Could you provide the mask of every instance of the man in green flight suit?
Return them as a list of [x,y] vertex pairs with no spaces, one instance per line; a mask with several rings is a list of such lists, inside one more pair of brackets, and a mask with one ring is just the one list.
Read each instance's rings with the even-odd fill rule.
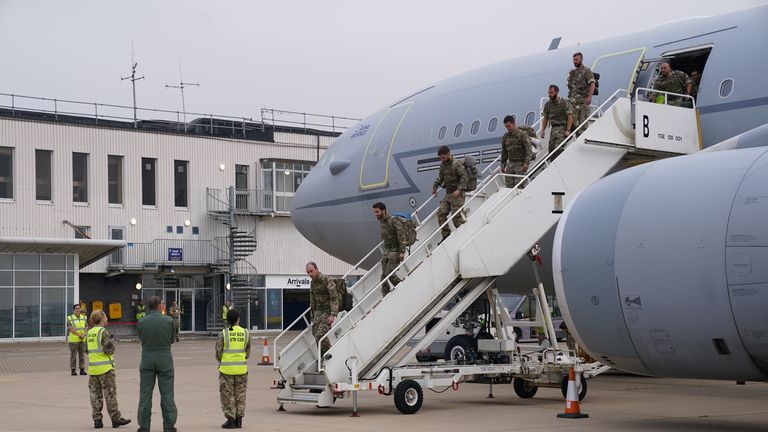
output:
[[152,398],[156,378],[158,383],[161,399],[161,406],[163,421],[163,431],[168,432],[176,432],[175,424],[177,417],[177,411],[174,399],[174,368],[171,350],[171,344],[175,341],[176,333],[174,322],[172,318],[161,314],[160,309],[161,300],[156,295],[148,300],[149,313],[138,321],[138,336],[142,345],[142,354],[140,366],[140,395],[138,407],[138,414],[139,432],[148,432],[150,429]]

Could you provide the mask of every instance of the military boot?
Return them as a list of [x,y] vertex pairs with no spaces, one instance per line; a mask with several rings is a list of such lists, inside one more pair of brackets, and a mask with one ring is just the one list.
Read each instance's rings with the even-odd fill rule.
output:
[[101,420],[94,420],[94,428],[98,429],[103,428],[103,421]]
[[242,428],[242,416],[239,416],[235,418],[235,427],[238,428]]
[[77,374],[76,369],[71,369],[71,375],[73,376],[77,376]]
[[126,419],[121,417],[121,418],[112,421],[112,427],[115,428],[129,424],[131,421],[130,419]]
[[86,371],[82,368],[80,370],[80,375],[87,375]]
[[227,421],[221,426],[223,429],[232,429],[236,428],[236,426],[235,419],[227,417]]

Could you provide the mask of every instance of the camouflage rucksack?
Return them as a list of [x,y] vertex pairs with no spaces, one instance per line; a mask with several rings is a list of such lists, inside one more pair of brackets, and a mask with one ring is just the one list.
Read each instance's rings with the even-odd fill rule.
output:
[[340,300],[339,308],[339,312],[344,311],[350,311],[353,307],[353,298],[352,294],[348,292],[346,280],[343,278],[333,279],[334,284]]
[[536,132],[535,131],[531,126],[527,125],[519,125],[518,128],[519,129],[525,133],[531,138],[537,138]]
[[476,159],[470,155],[465,155],[463,159],[463,165],[465,168],[468,178],[467,184],[463,191],[474,191],[477,187],[477,183],[479,175]]
[[407,246],[411,246],[415,243],[417,239],[416,234],[416,223],[412,219],[411,214],[402,212],[398,213],[393,213],[392,216],[399,219],[404,229],[406,238],[406,242]]

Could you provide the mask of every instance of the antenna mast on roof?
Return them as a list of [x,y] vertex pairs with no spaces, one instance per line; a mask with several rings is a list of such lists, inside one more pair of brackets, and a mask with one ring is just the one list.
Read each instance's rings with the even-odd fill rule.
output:
[[180,80],[179,85],[170,85],[166,84],[165,87],[167,88],[171,88],[180,90],[182,102],[182,109],[184,124],[184,131],[187,132],[187,127],[186,114],[184,92],[184,88],[187,86],[195,86],[199,87],[200,85],[199,83],[185,82],[183,81],[181,65],[181,61],[179,59],[179,68]]
[[126,77],[122,77],[121,81],[127,80],[131,80],[132,84],[133,92],[133,100],[134,122],[134,127],[137,127],[137,115],[136,92],[136,81],[146,78],[142,75],[141,77],[136,77],[136,69],[138,63],[134,61],[134,57],[133,42],[132,44],[132,61],[131,59],[132,70],[131,75]]

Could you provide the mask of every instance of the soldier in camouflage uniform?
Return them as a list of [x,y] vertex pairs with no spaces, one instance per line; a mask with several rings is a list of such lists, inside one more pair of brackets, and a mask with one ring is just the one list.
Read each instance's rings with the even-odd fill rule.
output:
[[[320,340],[330,329],[340,309],[340,300],[338,292],[332,279],[325,275],[320,273],[315,262],[309,262],[306,266],[306,271],[312,280],[310,288],[310,310],[313,318],[312,325],[312,332],[316,340]],[[330,342],[326,338],[321,345],[321,352],[324,353],[330,348]]]
[[242,428],[242,421],[246,407],[248,373],[247,362],[250,356],[251,348],[251,338],[248,330],[240,327],[239,312],[235,309],[230,309],[227,316],[227,326],[218,336],[215,351],[216,358],[219,363],[219,380],[220,400],[223,412],[227,420],[221,427],[225,429]]
[[[390,216],[387,211],[385,204],[380,201],[372,205],[374,215],[380,223],[380,231],[382,240],[384,245],[382,253],[381,265],[382,271],[381,278],[382,280],[396,269],[399,264],[404,258],[407,245],[405,230],[400,219]],[[402,281],[395,273],[388,279],[393,287]],[[385,283],[382,286],[382,293],[386,296],[390,290],[389,284]]]
[[[529,167],[529,164],[533,157],[532,147],[527,133],[517,126],[514,116],[507,115],[504,119],[504,124],[507,130],[501,140],[501,155],[500,164],[504,173],[518,175],[525,175]],[[505,177],[505,183],[508,188],[514,187],[520,180],[520,178],[514,177]]]
[[[444,145],[439,148],[438,153],[441,163],[438,176],[433,185],[432,195],[436,195],[438,187],[443,186],[446,192],[444,197],[439,206],[437,214],[438,218],[438,223],[442,226],[447,220],[449,214],[453,211],[455,215],[452,220],[456,229],[465,222],[458,210],[464,205],[465,197],[465,191],[468,180],[468,176],[465,168],[462,162],[453,158],[448,147]],[[450,230],[447,224],[441,229],[443,240],[450,235]]]
[[559,97],[559,87],[553,84],[548,87],[548,95],[550,100],[544,105],[541,132],[541,137],[544,138],[546,127],[551,124],[550,137],[548,147],[551,161],[563,151],[562,147],[558,152],[553,154],[554,151],[564,140],[571,133],[573,124],[573,112],[570,102]]
[[95,310],[90,317],[94,327],[87,332],[87,349],[89,357],[89,364],[88,369],[89,379],[88,383],[94,428],[103,428],[103,417],[102,410],[105,403],[114,428],[129,424],[131,420],[122,418],[116,397],[116,381],[113,358],[115,351],[115,347],[111,339],[111,335],[104,328],[108,321],[103,311]]
[[700,83],[701,77],[701,73],[697,70],[693,70],[690,76],[692,85],[690,95],[695,99],[697,99],[698,91]]
[[[667,61],[660,64],[660,73],[654,82],[653,88],[665,92],[686,95],[691,94],[693,84],[689,77],[683,71],[672,71],[671,66]],[[673,96],[668,96],[668,105],[681,107],[690,105],[690,101],[685,98]],[[665,94],[656,94],[652,93],[651,100],[660,103],[664,103]]]
[[[567,82],[569,93],[568,97],[572,107],[574,127],[577,127],[586,121],[590,114],[590,107],[596,83],[594,75],[590,69],[583,65],[583,57],[582,53],[578,52],[573,55],[574,68],[569,73]],[[579,132],[580,134],[586,129],[587,125],[584,125]]]

